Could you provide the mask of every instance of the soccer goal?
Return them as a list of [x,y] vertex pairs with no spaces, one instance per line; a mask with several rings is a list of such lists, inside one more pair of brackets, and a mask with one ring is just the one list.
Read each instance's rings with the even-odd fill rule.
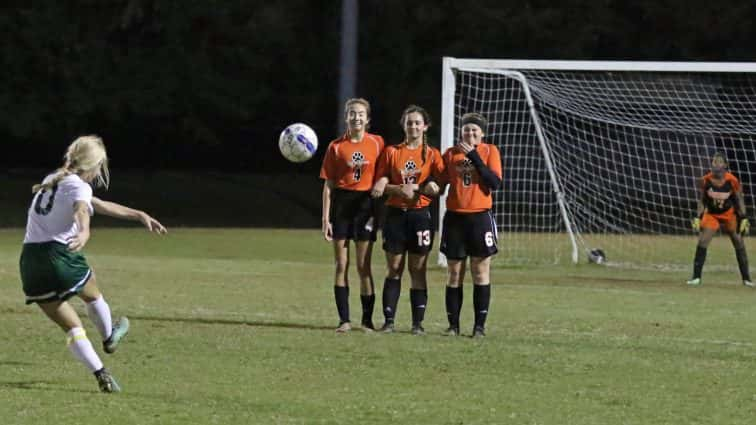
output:
[[[589,261],[591,250],[603,250],[607,264],[641,267],[679,268],[690,267],[697,237],[689,227],[696,210],[698,179],[708,171],[711,155],[717,150],[726,154],[732,171],[744,185],[748,215],[754,217],[753,195],[756,164],[756,63],[719,63],[504,60],[461,59],[446,57],[443,61],[442,116],[441,143],[442,151],[457,142],[460,115],[474,110],[487,116],[490,122],[487,140],[501,149],[504,172],[503,190],[494,193],[494,212],[499,228],[499,264],[563,263]],[[729,240],[718,238],[711,245],[706,266],[737,268]],[[442,197],[441,214],[446,209]]]

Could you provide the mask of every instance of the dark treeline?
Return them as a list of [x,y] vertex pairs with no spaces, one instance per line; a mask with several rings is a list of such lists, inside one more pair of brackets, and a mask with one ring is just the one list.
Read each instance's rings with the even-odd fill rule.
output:
[[[335,0],[240,1],[128,0],[71,0],[55,2],[23,2],[0,9],[0,24],[4,33],[0,55],[4,81],[0,89],[0,133],[4,147],[0,163],[7,167],[51,167],[59,162],[64,146],[80,133],[98,133],[107,140],[114,167],[158,169],[204,168],[256,173],[292,170],[311,173],[318,169],[320,157],[302,166],[285,165],[277,153],[277,133],[287,124],[298,120],[312,124],[324,144],[335,136],[340,105],[337,96],[341,1]],[[756,32],[749,19],[756,14],[756,4],[702,1],[624,0],[585,1],[581,0],[544,1],[360,0],[358,94],[373,101],[373,128],[393,143],[400,137],[399,114],[408,103],[418,103],[430,110],[437,125],[440,118],[441,60],[442,56],[541,59],[754,60]]]

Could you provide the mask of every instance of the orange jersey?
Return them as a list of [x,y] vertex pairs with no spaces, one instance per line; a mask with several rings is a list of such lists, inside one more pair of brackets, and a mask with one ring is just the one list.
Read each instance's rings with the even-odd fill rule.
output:
[[[465,213],[479,212],[491,209],[493,202],[490,188],[480,184],[480,177],[472,162],[461,149],[455,146],[446,150],[443,156],[446,171],[445,180],[450,186],[446,202],[447,210]],[[496,146],[488,143],[481,143],[475,148],[483,163],[498,177],[502,179],[502,169],[500,153]]]
[[710,171],[701,180],[700,185],[700,189],[702,193],[702,200],[707,212],[714,214],[721,214],[731,209],[735,206],[735,194],[741,192],[741,186],[739,180],[729,172],[725,172],[723,180],[717,180]]
[[[389,179],[389,184],[397,185],[402,184],[424,184],[432,175],[436,180],[441,179],[444,169],[443,161],[439,150],[427,145],[425,160],[422,159],[422,146],[410,149],[405,142],[401,144],[387,147],[381,156],[376,171],[376,180],[384,176]],[[387,205],[399,208],[410,209],[422,208],[430,205],[432,199],[422,194],[414,200],[408,200],[400,196],[393,195],[387,200]]]
[[320,172],[320,178],[333,181],[335,188],[357,191],[370,191],[373,185],[376,165],[379,157],[384,147],[384,141],[381,136],[364,132],[362,140],[358,142],[354,142],[346,135],[331,142],[328,147]]

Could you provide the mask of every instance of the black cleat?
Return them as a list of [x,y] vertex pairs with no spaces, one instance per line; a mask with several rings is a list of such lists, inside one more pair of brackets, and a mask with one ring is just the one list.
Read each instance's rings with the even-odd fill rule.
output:
[[417,336],[421,336],[425,335],[425,331],[423,327],[420,325],[413,325],[411,330],[411,334]]
[[95,372],[94,373],[101,391],[101,392],[108,393],[113,393],[122,391],[120,387],[112,375],[104,368],[103,368]]
[[460,332],[458,327],[455,327],[451,326],[445,330],[443,334],[445,336],[453,336],[455,337],[460,335]]
[[485,332],[484,328],[480,326],[477,326],[473,329],[472,338],[481,338],[485,337]]
[[383,333],[391,333],[395,332],[395,326],[393,322],[386,322],[380,329],[379,331]]

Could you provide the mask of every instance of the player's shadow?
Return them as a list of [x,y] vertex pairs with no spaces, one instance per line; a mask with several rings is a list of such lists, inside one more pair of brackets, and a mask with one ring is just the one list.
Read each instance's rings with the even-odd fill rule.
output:
[[314,325],[298,323],[278,322],[257,321],[233,319],[218,319],[190,317],[164,317],[144,315],[129,315],[130,318],[149,321],[185,323],[201,324],[224,325],[243,325],[255,327],[260,327],[311,330],[334,330],[333,326]]
[[53,384],[52,382],[44,381],[0,381],[0,388],[17,389],[32,390],[36,390],[41,389]]
[[23,390],[63,391],[67,393],[95,394],[100,392],[96,388],[91,390],[85,390],[73,388],[55,382],[39,380],[33,381],[0,381],[0,389]]
[[31,366],[35,364],[31,362],[20,361],[14,360],[0,360],[0,366]]

